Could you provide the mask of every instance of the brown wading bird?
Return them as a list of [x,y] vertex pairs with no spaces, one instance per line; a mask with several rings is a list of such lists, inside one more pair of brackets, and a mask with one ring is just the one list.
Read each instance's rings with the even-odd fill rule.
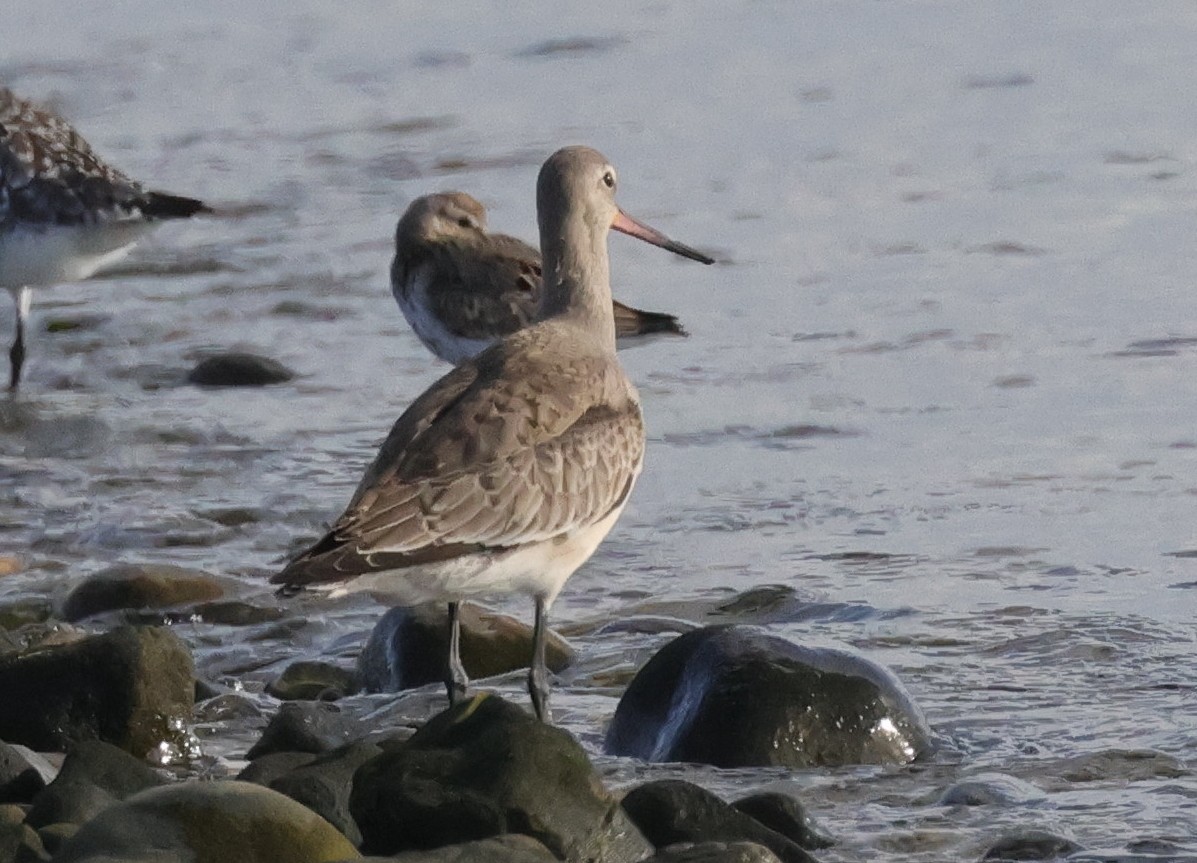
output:
[[84,279],[127,254],[139,238],[160,220],[189,217],[209,209],[199,200],[147,190],[100,159],[85,140],[63,119],[16,96],[8,89],[0,87],[0,285],[12,294],[16,310],[16,335],[10,350],[10,390],[18,387],[26,353],[25,332],[30,309],[32,287]]
[[[406,318],[424,345],[438,357],[455,365],[474,356],[498,340],[537,321],[542,285],[541,255],[535,248],[512,236],[487,232],[485,207],[466,193],[449,192],[423,196],[413,201],[398,222],[391,274],[392,292]],[[640,310],[612,301],[617,337],[622,348],[658,335],[686,336],[674,315]]]
[[433,600],[448,600],[449,650],[446,683],[451,704],[464,697],[468,680],[459,655],[458,607],[461,599],[492,593],[529,593],[535,600],[534,646],[528,686],[536,714],[547,722],[549,686],[543,651],[548,609],[570,575],[587,560],[618,519],[642,466],[645,436],[638,396],[617,360],[606,239],[611,227],[707,265],[712,259],[625,215],[614,202],[615,171],[600,153],[585,147],[568,147],[553,154],[542,167],[537,184],[537,207],[545,277],[537,323],[515,332],[448,373],[415,400],[395,424],[346,509],[326,535],[272,578],[284,594],[311,587],[337,595],[365,591],[384,604],[407,605]]

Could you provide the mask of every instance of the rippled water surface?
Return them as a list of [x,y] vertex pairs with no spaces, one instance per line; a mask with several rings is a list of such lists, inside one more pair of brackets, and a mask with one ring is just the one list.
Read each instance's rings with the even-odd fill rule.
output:
[[[692,337],[638,348],[623,357],[641,391],[651,436],[645,472],[619,526],[564,591],[554,615],[583,656],[556,688],[558,718],[595,750],[624,682],[670,631],[607,625],[630,614],[758,622],[801,643],[849,646],[895,669],[923,707],[944,744],[931,762],[904,769],[729,773],[604,761],[615,782],[681,771],[730,794],[769,784],[796,787],[839,843],[824,860],[973,860],[1008,829],[1041,828],[1075,839],[1094,860],[1197,858],[1194,692],[1197,687],[1197,257],[1197,115],[1190,100],[1197,59],[1197,14],[1190,3],[737,2],[697,4],[624,0],[563,11],[558,4],[323,3],[124,0],[83,16],[77,2],[42,0],[8,8],[0,38],[0,80],[63,111],[111,161],[154,185],[214,202],[219,218],[167,226],[106,277],[37,293],[26,390],[0,405],[0,552],[17,573],[0,578],[0,604],[61,595],[80,577],[117,561],[167,561],[237,576],[253,600],[273,604],[262,580],[340,510],[391,421],[445,368],[423,351],[390,299],[386,276],[395,219],[414,195],[458,187],[487,203],[493,228],[534,237],[533,185],[539,162],[561,144],[594,144],[620,168],[622,205],[681,240],[717,252],[722,265],[704,269],[619,236],[610,242],[617,293],[627,302],[680,314]],[[295,656],[351,658],[380,610],[363,602],[288,608],[283,621],[248,628],[179,625],[205,674],[255,690]],[[203,390],[178,383],[200,356],[224,348],[271,355],[300,373],[296,382],[261,390]],[[379,696],[349,699],[363,714],[412,717],[439,704],[432,691],[401,701]],[[262,720],[234,721],[204,745],[233,766]],[[948,786],[977,778],[1006,791],[984,806],[940,801]]]

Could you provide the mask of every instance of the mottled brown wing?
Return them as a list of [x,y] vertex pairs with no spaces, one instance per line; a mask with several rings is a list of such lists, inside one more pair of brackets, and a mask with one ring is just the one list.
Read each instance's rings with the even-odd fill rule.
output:
[[443,276],[439,288],[430,298],[435,314],[460,337],[474,339],[502,337],[525,327],[534,322],[538,307],[541,283],[540,256],[534,248],[513,237],[497,234],[487,236],[485,243],[465,249],[459,254],[451,254],[449,249],[440,250],[437,265]]
[[[639,406],[614,365],[582,359],[558,371],[558,385],[539,390],[528,381],[546,379],[505,367],[501,348],[482,354],[478,377],[461,389],[464,370],[477,368],[477,360],[457,368],[434,388],[436,398],[423,397],[399,420],[351,504],[326,537],[274,578],[275,583],[302,585],[341,580],[362,573],[418,565],[484,549],[502,549],[538,541],[592,525],[611,512],[626,497],[643,462],[644,432]],[[435,417],[412,421],[413,412],[434,405]],[[496,383],[495,368],[508,372]]]

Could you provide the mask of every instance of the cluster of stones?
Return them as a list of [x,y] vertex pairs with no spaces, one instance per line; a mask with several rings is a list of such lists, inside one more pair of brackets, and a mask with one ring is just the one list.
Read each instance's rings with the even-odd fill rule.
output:
[[[0,863],[36,861],[326,861],[381,859],[411,861],[672,861],[692,863],[805,862],[830,841],[812,826],[796,798],[772,792],[729,802],[694,784],[676,779],[651,781],[617,793],[605,786],[586,753],[567,732],[538,722],[521,707],[482,693],[440,714],[408,736],[365,725],[328,702],[361,689],[392,691],[441,680],[443,608],[394,609],[380,620],[353,670],[312,662],[293,663],[269,688],[284,703],[247,755],[250,764],[235,778],[181,780],[149,764],[164,752],[186,752],[197,687],[190,651],[170,628],[129,623],[150,608],[144,619],[203,616],[253,617],[219,578],[172,567],[124,566],[98,573],[78,586],[50,618],[14,606],[0,612]],[[891,673],[851,653],[804,648],[749,626],[714,626],[695,629],[668,643],[642,668],[619,703],[604,746],[607,754],[653,761],[688,761],[735,767],[905,763],[929,752],[931,735],[918,709]],[[501,673],[524,663],[530,639],[526,626],[502,615],[467,606],[462,656],[474,678]],[[556,636],[550,642],[550,666],[561,670],[575,658],[567,642]],[[97,634],[70,621],[114,621],[121,621]]]

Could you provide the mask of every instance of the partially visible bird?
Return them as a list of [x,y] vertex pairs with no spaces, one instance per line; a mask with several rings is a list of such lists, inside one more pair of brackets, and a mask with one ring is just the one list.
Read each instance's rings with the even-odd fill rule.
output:
[[285,594],[312,587],[338,595],[364,591],[386,605],[409,605],[431,600],[449,601],[449,648],[446,683],[451,704],[465,695],[467,679],[459,657],[458,603],[465,598],[494,593],[523,593],[535,598],[534,646],[528,685],[536,714],[547,721],[549,688],[543,648],[549,608],[570,575],[589,558],[621,514],[643,463],[645,433],[638,395],[618,362],[606,242],[611,227],[705,264],[713,260],[628,217],[614,202],[615,171],[601,154],[587,147],[570,147],[558,151],[542,166],[537,185],[537,209],[546,275],[535,323],[507,335],[472,359],[465,360],[418,397],[396,422],[346,509],[327,534],[272,578]]
[[17,389],[26,355],[26,328],[31,302],[31,288],[87,278],[106,265],[122,258],[140,237],[161,220],[189,217],[209,209],[197,199],[144,190],[142,186],[100,159],[76,130],[60,117],[16,96],[10,89],[0,87],[0,285],[12,294],[16,310],[16,333],[10,352],[10,389]]
[[[413,201],[398,222],[391,272],[392,292],[404,315],[424,345],[437,356],[455,365],[474,356],[502,337],[535,322],[542,289],[541,255],[537,249],[515,237],[488,232],[486,212],[481,202],[460,191],[426,195]],[[659,335],[687,335],[674,315],[636,309],[613,300],[612,307],[620,347],[626,347]]]

